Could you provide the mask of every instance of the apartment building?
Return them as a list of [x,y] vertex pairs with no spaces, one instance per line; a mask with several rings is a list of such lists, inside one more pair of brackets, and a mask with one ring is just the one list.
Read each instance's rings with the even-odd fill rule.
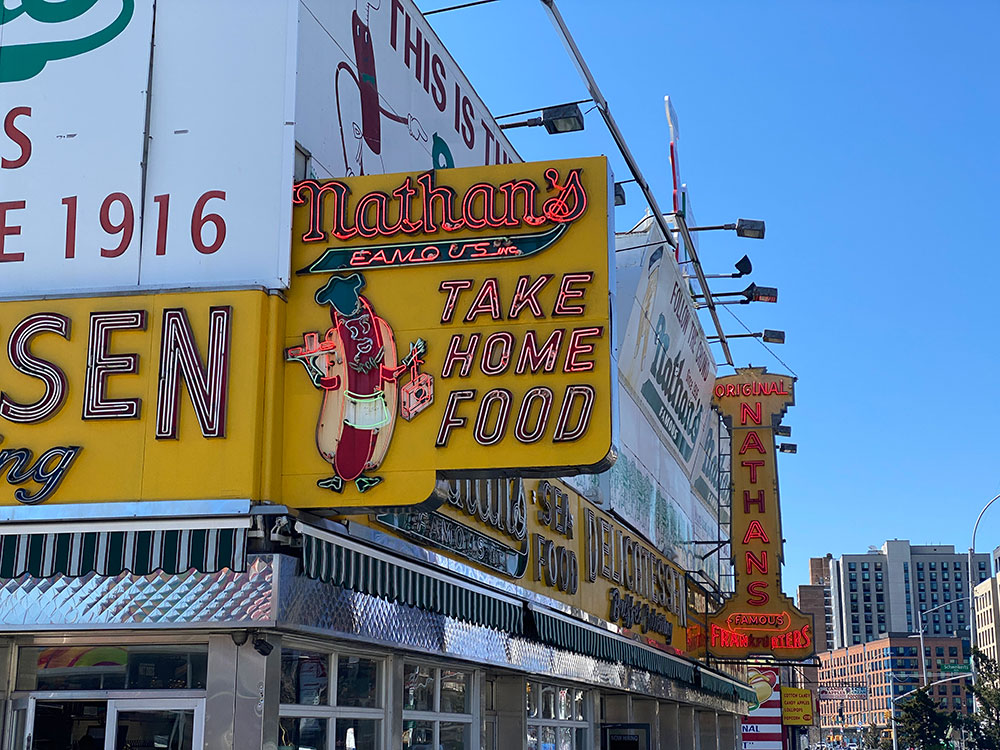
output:
[[[890,633],[916,632],[922,628],[930,636],[953,636],[968,632],[971,626],[968,557],[966,553],[957,553],[953,545],[912,545],[906,540],[887,540],[880,548],[872,547],[864,554],[844,554],[830,562],[830,577],[833,647],[837,649],[883,639]],[[990,577],[991,554],[975,554],[971,581],[978,583]]]

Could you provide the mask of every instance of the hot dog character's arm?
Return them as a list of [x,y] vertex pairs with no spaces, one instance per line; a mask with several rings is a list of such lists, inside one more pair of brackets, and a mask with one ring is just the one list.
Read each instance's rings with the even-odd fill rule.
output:
[[420,356],[426,352],[426,342],[418,337],[417,341],[410,344],[410,353],[395,367],[387,367],[383,365],[381,369],[382,376],[384,380],[394,381],[403,373],[410,369],[414,363],[421,364]]

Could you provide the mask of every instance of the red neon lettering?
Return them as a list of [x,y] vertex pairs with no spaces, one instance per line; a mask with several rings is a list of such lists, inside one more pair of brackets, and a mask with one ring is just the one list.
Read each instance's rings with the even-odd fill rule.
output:
[[564,273],[560,286],[559,292],[553,310],[552,316],[568,316],[583,315],[585,311],[585,305],[567,305],[566,301],[572,299],[579,299],[585,297],[585,290],[573,288],[575,284],[590,283],[594,276],[594,272]]
[[439,291],[447,291],[448,295],[443,310],[441,318],[441,323],[447,323],[451,322],[456,304],[458,300],[460,293],[473,287],[473,280],[469,279],[463,279],[459,280],[445,280],[440,283],[439,287]]
[[[571,442],[577,440],[586,433],[592,413],[596,394],[595,389],[589,385],[568,385],[565,391],[563,403],[559,414],[553,437],[553,442]],[[569,427],[571,415],[574,410],[574,404],[578,399],[581,403],[577,421],[575,427]]]
[[737,386],[733,384],[727,384],[725,387],[727,396],[733,396],[737,395]]
[[483,374],[490,376],[500,375],[508,369],[515,340],[513,334],[505,331],[498,331],[489,335],[484,342],[484,347],[481,359],[480,367]]
[[[535,386],[526,393],[521,405],[514,431],[515,438],[520,442],[526,444],[534,443],[541,438],[547,427],[554,395],[551,389],[545,386]],[[528,423],[533,405],[535,401],[539,402],[538,415],[536,419],[534,428],[528,430]]]
[[750,469],[750,482],[753,484],[757,483],[757,469],[765,464],[765,461],[753,461],[742,461],[741,465]]
[[766,451],[762,442],[761,441],[759,436],[755,430],[748,431],[739,451],[740,456],[744,454],[751,448],[757,451],[761,454],[766,455]]
[[519,192],[522,196],[524,209],[523,214],[523,220],[527,225],[538,226],[545,223],[545,219],[536,215],[534,210],[537,187],[533,181],[527,180],[513,180],[498,186],[504,196],[505,202],[504,225],[513,227],[518,226],[519,222],[515,216],[516,197]]
[[[466,225],[471,229],[496,228],[504,226],[504,216],[496,216],[496,190],[492,185],[485,183],[476,183],[466,193],[463,200],[463,214]],[[474,216],[473,211],[478,198],[482,204],[482,215],[478,217]]]
[[474,301],[470,307],[464,319],[464,323],[472,323],[481,313],[489,313],[493,321],[498,321],[502,319],[497,278],[488,278],[484,282]]
[[523,374],[527,371],[537,373],[540,369],[546,373],[552,372],[555,368],[565,329],[555,329],[544,343],[539,347],[535,331],[530,330],[525,333],[521,350],[515,370],[516,374]]
[[759,558],[755,557],[753,553],[749,549],[746,553],[746,574],[751,575],[755,566],[761,573],[766,575],[768,572],[768,564],[767,551],[762,551]]
[[750,505],[757,505],[759,513],[765,513],[765,494],[764,490],[759,490],[756,499],[751,499],[749,490],[743,490],[744,513],[750,513]]
[[559,171],[553,168],[549,168],[545,171],[544,175],[551,188],[557,191],[557,195],[544,203],[542,207],[542,213],[550,221],[557,223],[569,223],[574,221],[584,214],[587,208],[588,198],[580,180],[580,169],[571,169],[564,185],[559,185]]
[[741,413],[741,424],[746,426],[748,418],[753,419],[754,423],[758,425],[762,425],[762,406],[761,402],[756,402],[755,409],[751,409],[748,403],[742,401],[740,405]]
[[449,395],[435,443],[435,447],[446,447],[451,432],[454,428],[466,426],[467,418],[455,416],[460,402],[474,399],[476,395],[476,389],[452,391]]
[[509,311],[508,318],[512,320],[517,319],[524,308],[529,307],[533,317],[541,319],[545,317],[537,298],[539,291],[554,277],[550,274],[542,274],[528,287],[531,276],[521,276],[518,280]]
[[768,602],[770,597],[766,590],[769,584],[764,581],[753,581],[747,585],[746,591],[750,596],[747,603],[753,606],[762,606]]
[[478,333],[470,334],[468,347],[463,350],[460,346],[465,334],[454,334],[452,338],[442,366],[442,378],[449,378],[456,363],[461,361],[461,367],[458,373],[460,377],[467,377],[471,371],[475,352],[482,334]]
[[743,545],[747,545],[751,540],[758,539],[766,544],[770,543],[769,539],[761,524],[758,520],[755,519],[750,521],[748,528],[743,540]]
[[[505,434],[511,407],[512,395],[508,389],[495,389],[486,393],[482,400],[474,428],[474,438],[480,445],[487,446],[494,445],[502,440]],[[491,413],[495,403],[497,407],[497,415],[492,430],[488,429]]]
[[726,386],[722,384],[715,386],[714,392],[716,397],[721,398],[726,396]]
[[592,353],[595,349],[595,345],[591,343],[583,343],[584,339],[592,337],[600,337],[604,331],[602,326],[588,328],[574,329],[569,336],[566,355],[564,362],[564,372],[568,373],[575,372],[587,372],[593,370],[596,364],[592,361],[579,361],[577,357]]

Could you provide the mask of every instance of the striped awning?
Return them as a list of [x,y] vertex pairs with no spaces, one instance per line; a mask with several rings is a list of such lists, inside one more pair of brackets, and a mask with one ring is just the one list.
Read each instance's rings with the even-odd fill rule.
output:
[[298,523],[296,528],[303,533],[302,557],[305,576],[347,589],[513,634],[520,634],[524,631],[521,602],[491,593],[469,583],[446,577],[412,563],[397,562],[332,539],[321,537],[304,525]]
[[147,575],[159,570],[173,575],[193,569],[205,573],[213,573],[226,568],[240,573],[246,570],[247,523],[238,528],[178,528],[181,523],[173,523],[173,528],[64,531],[38,529],[31,532],[0,534],[0,579],[12,579],[26,574],[42,579],[58,574],[76,577],[92,573],[114,576],[126,571],[138,575]]
[[537,610],[531,610],[539,638],[545,644],[594,657],[606,661],[617,662],[689,684],[694,684],[695,672],[694,667],[679,659],[655,651],[611,634],[601,632],[594,628],[576,624],[566,619],[546,614]]

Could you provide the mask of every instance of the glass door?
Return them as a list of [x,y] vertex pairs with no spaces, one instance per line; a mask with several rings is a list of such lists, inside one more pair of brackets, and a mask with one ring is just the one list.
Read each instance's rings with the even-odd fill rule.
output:
[[172,699],[160,700],[129,699],[125,700],[108,700],[107,705],[107,730],[103,750],[138,750],[147,748],[159,750],[194,750],[203,746],[204,701],[200,699]]
[[30,729],[33,725],[33,712],[34,706],[33,702],[26,698],[12,700],[10,704],[8,726],[6,750],[28,750],[31,746],[31,733]]

